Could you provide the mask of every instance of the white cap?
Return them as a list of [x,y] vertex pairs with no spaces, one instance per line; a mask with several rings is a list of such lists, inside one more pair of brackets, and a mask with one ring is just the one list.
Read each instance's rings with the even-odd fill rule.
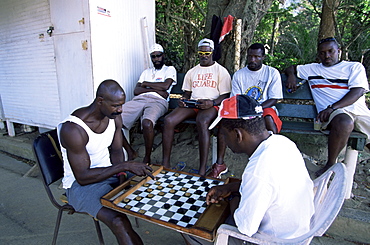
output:
[[149,54],[150,54],[157,51],[160,52],[162,52],[163,54],[164,50],[163,47],[159,44],[155,43],[155,45],[154,43],[150,49]]
[[205,38],[203,39],[198,43],[198,47],[204,46],[211,47],[213,51],[214,47],[214,42],[210,39]]

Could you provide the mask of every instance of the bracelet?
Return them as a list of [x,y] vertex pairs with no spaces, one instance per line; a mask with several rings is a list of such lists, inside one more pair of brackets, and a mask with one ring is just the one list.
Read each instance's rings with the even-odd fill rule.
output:
[[217,106],[215,100],[213,100],[213,106]]
[[117,173],[116,176],[118,177],[122,175],[127,176],[127,173],[125,172],[119,172],[121,173]]

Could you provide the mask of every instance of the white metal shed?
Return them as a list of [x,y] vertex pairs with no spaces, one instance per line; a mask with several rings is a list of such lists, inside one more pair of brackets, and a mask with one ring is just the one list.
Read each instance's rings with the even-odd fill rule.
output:
[[89,104],[93,100],[96,88],[104,79],[114,79],[120,83],[125,90],[129,101],[133,96],[133,90],[142,71],[151,63],[147,53],[148,47],[155,42],[155,0],[14,0],[0,0],[1,4],[0,13],[0,119],[7,122],[9,134],[14,135],[13,122],[45,128],[54,128],[59,122],[76,108]]

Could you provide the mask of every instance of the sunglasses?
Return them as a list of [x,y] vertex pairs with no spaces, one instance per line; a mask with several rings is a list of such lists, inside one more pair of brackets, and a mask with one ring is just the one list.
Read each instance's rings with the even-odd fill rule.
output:
[[152,55],[149,56],[153,59],[161,57],[163,54],[162,52],[162,54]]
[[337,42],[337,40],[333,37],[328,37],[330,38],[321,39],[319,42],[319,44],[322,44],[323,43],[332,41]]
[[198,51],[198,55],[203,56],[203,55],[208,56],[213,53],[211,52],[207,51],[209,52]]

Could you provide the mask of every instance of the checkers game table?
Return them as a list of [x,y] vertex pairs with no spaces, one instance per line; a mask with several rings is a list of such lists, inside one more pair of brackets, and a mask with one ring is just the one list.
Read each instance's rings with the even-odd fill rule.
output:
[[229,181],[205,177],[199,175],[163,168],[163,166],[151,165],[154,170],[152,174],[156,177],[156,180],[146,177],[134,176],[102,197],[101,201],[104,206],[112,209],[174,230],[201,238],[210,241],[214,240],[218,227],[223,223],[229,214],[229,203],[225,201],[207,206],[206,201],[206,194],[211,187],[219,185],[225,184]]

